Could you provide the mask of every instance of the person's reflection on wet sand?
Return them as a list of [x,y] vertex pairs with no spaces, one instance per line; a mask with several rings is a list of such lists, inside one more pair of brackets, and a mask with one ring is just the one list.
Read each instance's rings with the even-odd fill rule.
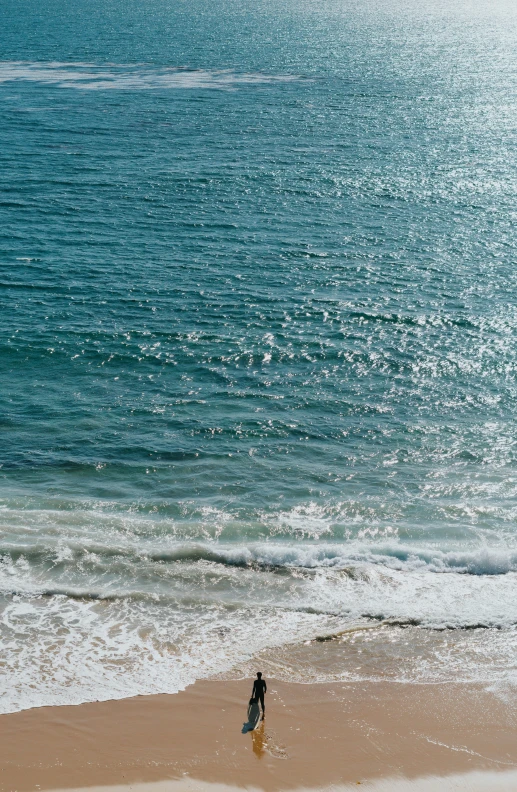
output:
[[256,729],[252,731],[252,745],[253,751],[255,755],[258,759],[262,759],[266,751],[266,747],[267,739],[265,733],[265,725],[263,720],[260,724]]

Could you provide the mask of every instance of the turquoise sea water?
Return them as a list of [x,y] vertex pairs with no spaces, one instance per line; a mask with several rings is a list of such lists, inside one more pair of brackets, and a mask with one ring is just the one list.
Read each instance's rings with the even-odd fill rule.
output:
[[[517,7],[509,2],[261,1],[81,0],[3,1],[0,11],[0,624],[3,710],[178,689],[199,676],[228,671],[260,650],[384,621],[416,625],[417,641],[435,641],[436,628],[472,628],[467,676],[507,682],[514,672],[517,560],[516,332],[517,70],[514,53]],[[451,666],[439,664],[410,672],[421,679]],[[351,675],[334,657],[332,674]]]

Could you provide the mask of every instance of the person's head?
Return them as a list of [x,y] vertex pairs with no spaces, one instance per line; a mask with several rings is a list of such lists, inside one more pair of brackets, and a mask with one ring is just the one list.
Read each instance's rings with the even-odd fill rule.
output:
[[261,679],[262,675],[262,672],[257,672],[257,678],[260,679]]

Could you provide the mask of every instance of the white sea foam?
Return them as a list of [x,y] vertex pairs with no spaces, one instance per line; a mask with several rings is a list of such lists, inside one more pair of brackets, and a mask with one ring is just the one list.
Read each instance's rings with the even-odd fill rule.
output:
[[[488,792],[514,792],[517,787],[517,771],[504,768],[496,771],[472,771],[467,773],[444,776],[425,776],[409,779],[399,775],[365,781],[361,782],[362,787],[369,792]],[[131,784],[131,787],[124,785],[100,786],[62,790],[61,792],[131,792],[242,792],[242,787],[204,781],[188,776],[183,779]],[[357,790],[357,782],[350,784],[334,784],[329,788],[336,792],[351,792]],[[328,792],[328,788],[299,787],[297,792]],[[253,792],[259,792],[259,787],[247,786]]]
[[[294,643],[298,646],[318,636],[336,634],[352,625],[375,626],[396,631],[415,624],[419,630],[458,630],[466,637],[460,653],[426,643],[426,662],[392,663],[394,679],[439,679],[453,671],[456,678],[475,679],[497,686],[513,685],[517,610],[514,597],[517,580],[517,549],[511,541],[471,539],[467,542],[402,541],[385,533],[376,539],[364,534],[339,541],[324,541],[330,517],[308,507],[305,529],[303,509],[277,517],[277,524],[287,525],[287,535],[315,537],[311,539],[278,537],[269,520],[270,540],[245,541],[246,529],[229,514],[211,510],[200,515],[201,523],[105,510],[13,508],[12,503],[1,511],[0,570],[0,634],[3,650],[5,683],[0,701],[0,711],[13,711],[31,706],[70,703],[155,692],[175,692],[196,679],[242,666],[259,651]],[[336,665],[332,672],[342,679],[380,674],[378,667]],[[310,663],[300,660],[305,675],[310,678]],[[468,638],[475,634],[491,634],[490,640]],[[220,539],[222,528],[233,540]],[[284,660],[287,676],[294,672]],[[384,674],[390,665],[385,657]]]
[[163,692],[174,693],[198,679],[226,670],[239,661],[248,658],[265,645],[274,646],[286,641],[300,641],[318,629],[322,619],[315,614],[288,613],[273,609],[266,614],[243,608],[241,613],[213,603],[210,607],[168,607],[133,601],[100,602],[57,595],[43,598],[15,597],[0,606],[4,667],[4,682],[0,696],[0,712],[11,712],[30,707],[127,697],[140,694]]
[[41,62],[7,61],[0,63],[0,83],[19,82],[30,82],[66,88],[74,88],[84,90],[106,90],[110,89],[125,90],[180,89],[231,89],[247,85],[265,85],[273,83],[290,82],[298,78],[291,75],[273,75],[258,73],[240,73],[230,70],[185,69],[170,67],[151,67],[144,65],[117,65],[113,64],[99,65],[90,63]]

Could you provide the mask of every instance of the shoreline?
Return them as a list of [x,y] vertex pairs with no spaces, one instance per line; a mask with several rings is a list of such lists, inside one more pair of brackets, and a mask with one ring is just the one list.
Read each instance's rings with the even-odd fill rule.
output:
[[[428,785],[431,778],[473,773],[496,773],[497,783],[517,771],[517,715],[514,705],[480,686],[462,683],[422,684],[383,682],[355,683],[288,683],[269,678],[265,722],[253,733],[241,734],[252,680],[229,681],[201,680],[178,694],[145,696],[70,706],[37,708],[0,716],[0,789],[4,792],[24,792],[153,784],[168,784],[167,789],[197,789],[199,785],[259,789],[268,792],[365,784],[371,789],[406,779]],[[517,775],[509,788],[517,789]]]
[[[352,792],[359,787],[370,792],[514,792],[517,787],[517,771],[500,772],[473,771],[465,773],[442,776],[425,776],[408,779],[401,776],[397,776],[349,784],[334,784],[329,788],[300,788],[299,792],[322,792],[327,789],[339,792]],[[242,792],[243,787],[233,786],[201,781],[193,778],[188,780],[173,780],[158,782],[130,784],[130,786],[118,785],[55,790],[52,792],[227,792]],[[259,788],[250,786],[245,788],[251,792],[260,792]]]

